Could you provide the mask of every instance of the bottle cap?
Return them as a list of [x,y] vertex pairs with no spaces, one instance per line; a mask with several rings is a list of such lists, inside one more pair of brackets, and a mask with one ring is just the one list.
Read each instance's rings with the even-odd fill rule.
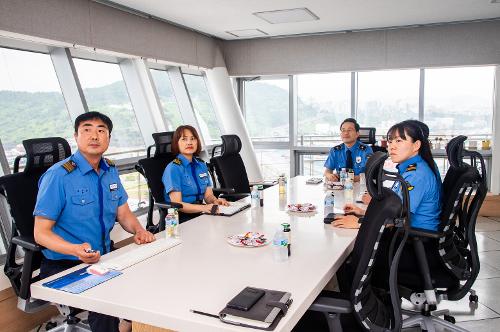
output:
[[260,184],[257,186],[258,190],[263,190],[264,188],[265,187],[261,184]]
[[168,214],[174,214],[175,213],[175,209],[173,208],[169,208],[167,211]]
[[283,231],[290,231],[290,224],[286,223],[282,223],[281,226],[283,226]]

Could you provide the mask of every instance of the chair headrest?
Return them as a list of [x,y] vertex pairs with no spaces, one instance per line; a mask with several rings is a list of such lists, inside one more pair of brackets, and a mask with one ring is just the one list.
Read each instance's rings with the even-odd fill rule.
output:
[[368,160],[366,164],[366,172],[365,170],[366,178],[366,183],[367,189],[370,195],[374,198],[378,200],[382,199],[383,195],[382,186],[383,188],[383,178],[382,180],[383,169],[385,161],[388,157],[387,153],[379,151],[371,155]]
[[359,140],[363,143],[372,145],[376,143],[375,135],[376,131],[376,128],[372,127],[361,127],[359,131]]
[[238,154],[240,152],[242,145],[240,138],[236,135],[222,135],[221,138],[222,139],[221,156],[225,156]]
[[172,131],[167,131],[169,132],[165,132],[153,133],[152,136],[155,142],[155,151],[154,156],[156,157],[163,154],[167,153],[171,153],[171,148],[174,132]]
[[40,138],[24,140],[23,145],[26,151],[26,155],[27,159],[24,173],[45,171],[54,164],[67,158],[71,155],[71,149],[68,143],[64,138],[58,137],[50,137],[46,138]]
[[467,137],[468,136],[460,135],[450,140],[446,146],[446,153],[451,167],[459,168],[464,166],[463,157],[463,152],[464,148],[463,144]]

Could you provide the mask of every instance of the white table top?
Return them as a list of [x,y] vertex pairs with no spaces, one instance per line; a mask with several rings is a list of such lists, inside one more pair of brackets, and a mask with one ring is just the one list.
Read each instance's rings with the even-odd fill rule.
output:
[[[58,274],[31,285],[32,297],[141,322],[151,325],[181,331],[245,331],[254,330],[223,323],[217,319],[192,313],[190,309],[216,314],[225,306],[227,302],[246,286],[250,286],[291,292],[294,301],[286,316],[282,318],[275,331],[290,331],[334,274],[352,249],[357,230],[337,229],[323,223],[323,201],[326,192],[323,185],[305,185],[305,177],[300,176],[289,180],[287,196],[278,195],[278,185],[264,191],[264,207],[245,210],[231,217],[204,215],[180,225],[182,244],[124,270],[122,275],[79,294],[72,294],[44,287],[40,284],[66,273]],[[291,255],[288,261],[279,263],[273,260],[271,245],[257,248],[240,248],[226,244],[225,236],[252,231],[263,232],[271,240],[280,223],[291,223],[292,240]],[[319,211],[314,215],[303,215],[285,212],[287,203],[307,203],[314,203]],[[343,192],[336,191],[335,207],[343,207]],[[131,250],[134,246],[128,246],[107,255],[114,255],[124,251]]]

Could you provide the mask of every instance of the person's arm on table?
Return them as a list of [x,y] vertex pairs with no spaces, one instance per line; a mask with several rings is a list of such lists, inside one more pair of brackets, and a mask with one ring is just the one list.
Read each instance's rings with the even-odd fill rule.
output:
[[117,214],[117,219],[120,225],[128,232],[134,235],[134,242],[137,244],[142,244],[151,242],[155,240],[154,235],[146,230],[144,228],[139,222],[136,216],[133,214],[128,205],[128,203],[125,203],[118,207]]
[[177,191],[172,191],[169,193],[170,201],[173,202],[182,204],[183,208],[179,210],[186,213],[211,213],[212,206],[214,206],[214,204],[195,204],[187,203],[182,201],[182,196],[181,192]]
[[226,199],[222,198],[216,198],[211,187],[207,187],[204,197],[205,202],[211,204],[223,205],[227,206],[230,205]]

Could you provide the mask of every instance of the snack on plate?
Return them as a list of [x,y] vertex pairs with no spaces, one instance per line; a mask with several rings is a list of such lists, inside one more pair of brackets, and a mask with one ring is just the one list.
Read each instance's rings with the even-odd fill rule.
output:
[[246,233],[228,236],[226,241],[232,245],[243,247],[256,247],[263,246],[269,243],[264,234],[257,232],[246,232]]
[[288,207],[288,211],[293,212],[312,212],[316,210],[316,206],[310,203],[297,203],[295,204],[289,204]]

